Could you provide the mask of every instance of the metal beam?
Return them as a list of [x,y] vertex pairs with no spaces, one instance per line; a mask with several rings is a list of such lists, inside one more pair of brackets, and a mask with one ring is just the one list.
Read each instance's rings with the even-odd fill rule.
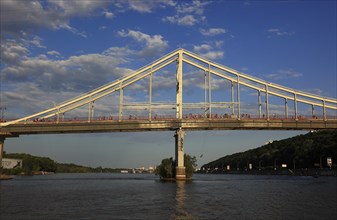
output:
[[261,93],[259,89],[258,91],[258,102],[259,114],[259,118],[261,118],[262,114],[262,110],[261,97]]
[[325,100],[322,100],[323,104],[323,118],[325,122],[327,119],[326,115],[326,111]]
[[285,100],[285,118],[288,118],[288,101],[286,97]]
[[[16,123],[29,120],[37,117],[46,118],[52,117],[57,115],[57,109],[64,108],[63,112],[66,112],[84,105],[89,104],[90,101],[96,100],[110,94],[120,88],[112,89],[117,86],[122,82],[128,82],[123,85],[132,83],[147,76],[140,77],[136,80],[133,80],[131,83],[127,81],[139,75],[143,74],[150,69],[153,68],[153,71],[156,71],[170,64],[175,61],[175,56],[177,56],[178,52],[183,50],[179,49],[159,59],[148,65],[137,70],[137,71],[130,75],[107,84],[100,87],[84,94],[68,100],[61,103],[54,107],[31,115],[15,120],[4,123],[0,123],[2,127],[5,126]],[[92,100],[88,99],[92,96]]]
[[204,116],[206,119],[207,112],[206,114],[207,110],[207,95],[206,82],[207,78],[206,80],[206,71],[204,71]]
[[153,74],[151,72],[150,76],[149,91],[149,119],[151,122],[152,116],[152,78]]
[[91,120],[91,111],[92,107],[91,109],[92,102],[89,102],[88,105],[88,122],[92,121]]
[[266,117],[268,121],[269,119],[269,107],[268,92],[269,92],[268,89],[268,85],[265,85],[265,95],[266,101],[265,99],[266,107]]
[[294,95],[294,109],[295,113],[294,111],[295,116],[295,120],[298,120],[298,115],[297,100],[297,96],[295,92]]
[[123,112],[123,89],[121,84],[120,91],[119,106],[119,120],[122,120]]
[[237,103],[238,113],[238,117],[239,121],[241,116],[239,115],[241,114],[240,107],[240,78],[238,74],[237,76]]
[[[184,50],[184,54],[197,60],[205,63],[206,64],[210,64],[214,67],[221,70],[232,74],[236,76],[239,75],[241,78],[246,79],[255,83],[258,83],[262,85],[266,85],[267,82],[261,79],[251,76],[247,75],[235,70],[220,64],[215,63],[205,59],[200,56],[189,51]],[[290,88],[276,84],[272,83],[274,84],[267,84],[272,88],[277,89],[285,92],[292,93],[294,92],[294,90]],[[321,100],[322,98],[321,96],[315,95],[313,94],[300,91],[295,91],[298,95],[314,99]],[[336,99],[324,97],[325,102],[329,102],[337,104],[337,100]],[[187,58],[184,61],[186,62]]]
[[93,100],[91,107],[91,119],[94,119],[94,102]]
[[209,104],[208,102],[209,108],[209,113],[211,119],[212,117],[212,113],[211,108],[212,108],[211,93],[212,89],[211,80],[210,65],[209,67],[208,72],[208,100]]
[[[250,83],[241,80],[240,84],[248,87],[252,89],[259,90],[263,89],[267,83],[268,82],[263,81],[265,82],[259,86],[258,86],[254,83]],[[270,89],[269,94],[282,98],[286,98],[290,100],[293,100],[293,96],[284,94],[283,92],[288,92],[288,90],[286,91],[281,90],[281,92],[277,92]],[[303,98],[297,98],[297,101],[300,102],[307,104],[314,104],[318,106],[322,107],[321,100],[323,100],[322,97],[319,99],[314,99],[318,102],[309,101]],[[227,76],[212,69],[211,68],[211,73],[225,79],[236,82],[236,78]],[[185,62],[202,70],[207,70],[207,67],[205,67],[197,63],[191,61],[187,59],[184,59],[184,63]],[[326,108],[334,109],[337,110],[337,105],[327,105],[326,103]],[[330,103],[336,103],[330,100],[330,98],[326,98],[325,101],[329,100]],[[302,96],[306,98],[312,98],[310,97]],[[292,95],[294,90],[293,89],[291,93]],[[267,84],[270,85],[274,85],[269,83]]]
[[233,117],[235,113],[234,108],[235,107],[234,104],[234,83],[235,82],[231,81],[231,95],[232,109],[232,115]]

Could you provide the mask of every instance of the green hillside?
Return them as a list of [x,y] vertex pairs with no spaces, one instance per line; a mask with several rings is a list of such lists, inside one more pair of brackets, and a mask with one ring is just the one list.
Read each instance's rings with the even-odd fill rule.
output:
[[260,147],[243,152],[225,156],[202,166],[201,169],[205,171],[210,170],[226,170],[228,165],[230,166],[230,170],[245,170],[249,169],[249,164],[252,164],[252,170],[265,170],[277,168],[280,168],[282,164],[287,164],[287,168],[292,169],[304,169],[319,168],[321,164],[323,168],[327,168],[327,157],[332,157],[333,168],[336,168],[337,154],[337,130],[330,131],[326,130],[326,131],[309,132],[309,133],[278,141],[274,141]]
[[22,168],[18,167],[13,169],[3,169],[3,173],[12,175],[21,174],[30,175],[42,171],[48,172],[65,173],[90,173],[107,172],[111,173],[116,172],[120,173],[121,170],[126,170],[123,168],[106,168],[98,167],[94,168],[75,164],[71,163],[69,164],[63,163],[59,163],[47,157],[39,157],[24,153],[14,153],[6,154],[4,151],[4,157],[7,158],[21,159],[23,160],[22,164]]

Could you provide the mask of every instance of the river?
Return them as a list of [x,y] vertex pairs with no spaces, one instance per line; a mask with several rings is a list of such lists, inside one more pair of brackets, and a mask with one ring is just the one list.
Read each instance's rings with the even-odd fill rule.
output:
[[187,183],[179,182],[161,183],[156,175],[148,174],[54,174],[56,175],[32,176],[16,176],[13,180],[5,181],[0,181],[0,219],[3,220],[76,219],[211,219],[337,219],[337,177],[326,177],[272,176],[195,174],[192,181]]

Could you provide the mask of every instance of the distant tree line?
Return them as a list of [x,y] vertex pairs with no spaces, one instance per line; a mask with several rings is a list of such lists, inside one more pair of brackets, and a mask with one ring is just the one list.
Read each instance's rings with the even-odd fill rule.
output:
[[59,163],[47,157],[43,157],[33,156],[29,154],[21,153],[13,153],[7,154],[4,151],[4,157],[8,158],[21,159],[23,160],[22,164],[22,168],[18,167],[13,169],[3,169],[3,173],[11,175],[15,175],[19,174],[30,175],[40,171],[48,172],[63,173],[97,173],[99,172],[112,173],[116,172],[120,173],[120,171],[126,169],[120,168],[108,168],[98,167],[94,168],[80,165],[77,165],[72,163],[68,164],[64,163]]
[[327,157],[331,157],[333,162],[333,167],[336,168],[337,156],[337,130],[324,130],[322,131],[313,131],[304,135],[300,135],[290,138],[278,141],[274,141],[260,147],[242,152],[228,155],[206,164],[201,167],[201,170],[226,169],[228,165],[233,169],[245,170],[249,169],[249,164],[252,164],[253,169],[271,169],[280,168],[282,164],[287,164],[287,167],[291,169],[319,168],[320,166],[327,167]]

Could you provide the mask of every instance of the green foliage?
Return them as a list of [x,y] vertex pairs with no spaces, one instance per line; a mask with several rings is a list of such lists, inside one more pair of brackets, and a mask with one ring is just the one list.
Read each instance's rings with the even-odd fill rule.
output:
[[[156,171],[155,169],[155,174],[160,176],[162,178],[174,178],[175,176],[175,162],[172,157],[171,158],[167,158],[162,160],[161,164],[157,166]],[[194,171],[197,165],[196,162],[197,160],[195,156],[191,157],[190,155],[184,154],[184,161],[186,177],[188,178],[192,177]]]
[[323,167],[327,167],[326,161],[326,157],[331,157],[336,164],[337,159],[337,130],[328,130],[324,131],[310,132],[309,133],[278,141],[273,142],[260,147],[243,152],[225,156],[202,166],[202,169],[226,168],[227,164],[232,168],[247,169],[249,163],[252,163],[255,168],[261,167],[262,168],[273,168],[275,162],[278,167],[283,163],[287,164],[289,167],[293,168],[295,163],[295,168],[314,168],[314,165],[320,163],[320,158],[323,157],[322,163]]
[[185,172],[187,178],[191,178],[197,166],[196,161],[197,163],[197,160],[195,156],[191,157],[190,155],[184,154],[184,158]]
[[116,172],[120,173],[120,171],[126,169],[118,168],[116,169],[99,167],[95,168],[78,165],[74,164],[70,164],[58,163],[46,157],[41,157],[33,156],[28,154],[20,153],[16,153],[6,154],[4,151],[4,157],[8,158],[21,159],[23,160],[22,164],[22,168],[16,168],[8,170],[4,170],[4,173],[12,175],[23,174],[27,175],[31,175],[35,172],[42,171],[50,172],[65,173],[93,173],[102,172],[111,173]]
[[11,173],[9,174],[15,174],[24,173],[28,175],[30,175],[35,171],[40,171],[55,172],[57,168],[57,163],[50,159],[51,158],[43,157],[38,157],[27,154],[21,153],[13,153],[11,154],[7,154],[3,156],[7,158],[23,159],[22,168],[17,168],[10,171]]
[[174,178],[175,176],[175,162],[172,157],[171,158],[167,158],[163,159],[160,165],[156,167],[155,174],[160,176],[162,178]]

